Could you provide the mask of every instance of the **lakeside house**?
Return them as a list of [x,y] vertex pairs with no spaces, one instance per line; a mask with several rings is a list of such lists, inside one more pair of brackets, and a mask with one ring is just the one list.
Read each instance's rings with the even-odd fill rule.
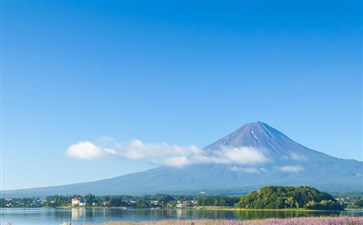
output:
[[176,203],[176,207],[179,208],[181,208],[189,206],[191,204],[189,202],[185,201],[181,202],[179,200],[177,205]]
[[72,197],[71,202],[72,207],[81,207],[86,205],[86,203],[80,199],[78,198],[73,198]]
[[150,203],[150,205],[158,205],[159,203],[159,201],[155,200],[151,200]]

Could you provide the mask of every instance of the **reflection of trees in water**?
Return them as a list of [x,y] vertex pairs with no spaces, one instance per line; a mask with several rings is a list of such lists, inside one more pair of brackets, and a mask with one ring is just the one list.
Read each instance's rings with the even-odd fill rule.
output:
[[131,221],[150,221],[164,219],[183,219],[188,217],[186,210],[166,209],[124,209],[115,208],[111,209],[107,209],[103,216],[106,218],[114,218],[114,220]]
[[236,218],[235,213],[235,211],[223,210],[191,210],[191,215],[190,219],[234,219]]
[[240,219],[241,220],[264,219],[269,218],[285,218],[300,217],[304,217],[325,216],[337,216],[341,214],[340,212],[318,212],[300,211],[296,211],[290,210],[292,211],[236,211],[236,218]]
[[49,218],[56,218],[67,219],[71,218],[71,211],[66,209],[43,209],[40,213],[40,218],[44,218],[42,219]]
[[[318,212],[296,211],[252,211],[216,210],[201,210],[179,209],[123,209],[119,208],[97,209],[74,208],[65,210],[60,209],[54,210],[48,210],[44,212],[49,215],[45,217],[66,218],[70,219],[73,221],[78,221],[91,222],[96,220],[107,221],[117,220],[122,221],[136,221],[134,222],[143,221],[167,220],[176,219],[205,219],[222,220],[224,219],[231,220],[229,219],[246,220],[272,218],[283,218],[321,216],[334,216],[341,215],[358,216],[353,213],[343,212],[344,213],[336,212]],[[358,215],[362,215],[361,211]]]
[[349,210],[341,214],[343,214],[347,216],[351,216],[356,217],[361,216],[359,217],[363,216],[362,210],[353,210],[349,211]]
[[[12,222],[14,224],[30,224],[27,222],[32,221],[31,224],[59,224],[63,222],[72,222],[72,224],[100,224],[112,221],[132,221],[136,222],[143,221],[168,220],[177,219],[191,219],[189,220],[206,219],[245,220],[269,218],[281,218],[323,216],[335,216],[339,215],[358,216],[363,216],[363,211],[327,212],[286,211],[245,211],[223,210],[197,210],[183,209],[179,210],[173,209],[124,209],[116,208],[94,209],[74,208],[76,209],[4,209],[0,210],[0,215],[4,220]],[[60,223],[55,223],[56,221]]]

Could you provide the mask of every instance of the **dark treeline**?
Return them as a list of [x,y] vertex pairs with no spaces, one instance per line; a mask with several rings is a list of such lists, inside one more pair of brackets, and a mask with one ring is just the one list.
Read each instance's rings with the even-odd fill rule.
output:
[[262,208],[272,209],[295,208],[301,208],[317,210],[343,210],[344,206],[336,201],[336,199],[329,194],[325,192],[321,192],[314,188],[305,186],[306,187],[268,186],[261,188],[258,192],[254,191],[245,196],[238,202],[237,207],[241,208],[264,209]]
[[0,198],[0,206],[1,208],[12,207],[24,207],[29,208],[44,207],[45,205],[45,199],[37,198]]
[[236,204],[240,199],[240,197],[236,197],[218,196],[204,196],[200,198],[199,198],[197,202],[199,206],[227,206],[232,207],[236,205]]
[[[217,195],[184,195],[176,196],[159,194],[159,195],[129,196],[125,195],[109,196],[97,196],[90,194],[83,196],[77,195],[67,196],[57,195],[53,196],[49,196],[43,199],[41,198],[5,198],[0,199],[0,207],[50,207],[54,208],[61,207],[121,207],[136,208],[167,207],[171,208],[176,207],[201,206],[218,206],[233,207],[239,201],[240,197],[233,197]],[[78,200],[77,204],[72,204],[72,199]]]

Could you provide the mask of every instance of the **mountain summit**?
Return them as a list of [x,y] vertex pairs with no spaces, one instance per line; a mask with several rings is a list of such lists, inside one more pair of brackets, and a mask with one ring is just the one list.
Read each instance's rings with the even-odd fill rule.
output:
[[271,127],[265,123],[259,121],[255,123],[249,123],[245,125],[228,135],[215,142],[210,145],[206,146],[205,149],[216,150],[220,149],[222,145],[223,146],[241,147],[243,146],[247,147],[251,147],[268,150],[264,153],[269,153],[269,156],[278,157],[285,157],[294,154],[303,156],[308,153],[305,147],[295,142],[279,131]]
[[309,149],[302,145],[294,141],[285,135],[281,132],[265,123],[258,121],[259,122],[245,124],[245,125],[226,136],[211,144],[203,148],[210,151],[217,151],[223,147],[252,147],[260,150],[272,161],[279,162],[277,161],[290,159],[293,160],[305,160],[309,158],[322,157],[327,156],[322,153]]
[[273,142],[278,139],[279,136],[284,136],[282,133],[274,129],[268,125],[262,122],[257,122],[255,123],[249,123],[236,130],[230,134],[211,144],[205,147],[207,149],[217,149],[221,146],[228,146],[239,147],[244,146],[259,147],[269,147],[268,142]]
[[[242,160],[219,161],[206,163],[194,164],[179,168],[165,166],[141,172],[125,175],[110,179],[92,182],[60,186],[9,191],[2,191],[3,196],[21,197],[36,196],[45,196],[58,194],[67,195],[92,193],[98,195],[114,195],[118,194],[137,195],[162,193],[173,194],[196,194],[202,191],[211,194],[242,194],[265,185],[288,185],[292,186],[309,185],[325,191],[343,192],[356,191],[363,192],[363,162],[352,160],[339,159],[308,148],[292,140],[276,129],[262,122],[247,124],[204,148],[206,156],[218,156],[225,154]],[[244,158],[250,155],[261,157],[267,160],[261,160],[256,163],[245,163]]]

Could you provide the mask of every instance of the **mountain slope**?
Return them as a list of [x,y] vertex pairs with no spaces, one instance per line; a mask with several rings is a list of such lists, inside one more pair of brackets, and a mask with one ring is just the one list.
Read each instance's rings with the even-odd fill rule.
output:
[[205,147],[206,154],[212,155],[218,153],[223,149],[231,149],[248,148],[259,152],[267,158],[266,162],[251,163],[210,163],[190,165],[181,168],[161,167],[142,172],[122,176],[110,179],[85,183],[60,186],[9,191],[4,191],[2,196],[45,196],[57,194],[83,194],[92,193],[97,195],[118,194],[136,195],[162,193],[177,194],[196,194],[202,191],[213,194],[241,194],[265,185],[310,185],[325,191],[363,191],[363,162],[340,159],[309,149],[295,142],[279,131],[262,122],[247,124],[212,144]]

